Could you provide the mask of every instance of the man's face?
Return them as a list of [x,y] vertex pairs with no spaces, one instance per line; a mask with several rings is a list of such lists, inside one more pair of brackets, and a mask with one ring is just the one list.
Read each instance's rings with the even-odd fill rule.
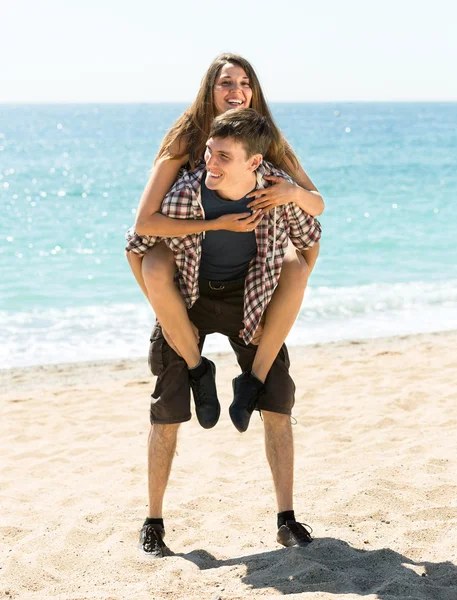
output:
[[207,173],[205,182],[208,189],[217,191],[222,195],[230,198],[230,194],[231,190],[236,190],[244,184],[249,184],[252,180],[252,174],[261,161],[262,157],[258,155],[248,158],[244,147],[240,142],[236,141],[232,138],[210,138],[207,142],[205,154],[205,160],[207,169]]

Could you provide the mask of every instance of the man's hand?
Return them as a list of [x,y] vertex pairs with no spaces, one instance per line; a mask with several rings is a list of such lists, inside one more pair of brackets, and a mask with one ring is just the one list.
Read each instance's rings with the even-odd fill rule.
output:
[[274,208],[294,201],[296,196],[297,186],[285,180],[281,177],[271,176],[265,176],[264,179],[270,181],[274,184],[268,188],[256,190],[247,195],[248,198],[254,198],[254,200],[248,204],[248,207],[252,209],[260,209],[265,212],[273,209]]
[[262,211],[255,211],[254,213],[246,212],[248,213],[226,214],[214,220],[214,230],[225,230],[237,232],[253,232],[264,216]]

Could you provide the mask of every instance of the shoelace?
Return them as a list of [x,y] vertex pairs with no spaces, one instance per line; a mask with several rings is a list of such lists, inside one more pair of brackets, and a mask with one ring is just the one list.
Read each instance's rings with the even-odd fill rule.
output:
[[198,380],[193,382],[194,386],[198,389],[197,395],[195,396],[194,397],[196,404],[200,404],[198,405],[204,404],[206,399],[207,399],[205,388],[206,387],[202,384],[201,379]]
[[151,553],[155,550],[158,550],[165,545],[158,533],[158,532],[153,526],[149,525],[146,527],[144,539],[143,547],[146,552]]
[[305,540],[311,540],[311,534],[313,531],[312,527],[304,523],[299,522],[295,521],[287,521],[286,526],[298,537]]

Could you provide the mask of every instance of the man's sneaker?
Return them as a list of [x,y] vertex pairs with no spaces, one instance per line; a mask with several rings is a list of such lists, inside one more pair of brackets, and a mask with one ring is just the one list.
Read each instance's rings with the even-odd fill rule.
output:
[[139,540],[138,547],[143,555],[152,558],[161,558],[165,556],[169,556],[172,554],[170,550],[163,541],[163,537],[165,536],[165,529],[159,524],[144,524],[141,530]]
[[258,399],[264,393],[265,385],[250,372],[244,372],[233,380],[232,384],[234,395],[234,399],[229,408],[230,417],[238,432],[245,432],[248,428],[250,419],[253,411],[256,407]]
[[[298,545],[296,546],[304,547],[313,541],[313,539],[310,534],[312,533],[312,528],[305,524],[300,523],[296,521],[288,521],[280,527],[277,533],[277,542],[287,547],[293,546]],[[311,529],[309,532],[307,528]]]
[[199,379],[195,379],[190,375],[190,383],[194,398],[197,418],[201,426],[206,429],[214,427],[219,419],[221,408],[217,395],[216,382],[215,383],[216,368],[214,363],[205,357],[201,357],[206,366],[206,371]]

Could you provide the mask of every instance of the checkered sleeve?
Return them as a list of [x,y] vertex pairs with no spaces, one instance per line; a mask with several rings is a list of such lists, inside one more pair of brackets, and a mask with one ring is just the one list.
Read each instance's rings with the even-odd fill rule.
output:
[[284,206],[289,226],[289,237],[294,246],[300,250],[312,247],[315,243],[319,241],[321,236],[322,230],[320,222],[315,218],[307,214],[299,207],[295,204],[290,203]]
[[127,251],[131,251],[141,256],[144,256],[148,250],[150,248],[157,244],[161,239],[157,236],[141,236],[136,233],[134,227],[132,227],[126,232],[125,236],[127,243],[125,248]]

